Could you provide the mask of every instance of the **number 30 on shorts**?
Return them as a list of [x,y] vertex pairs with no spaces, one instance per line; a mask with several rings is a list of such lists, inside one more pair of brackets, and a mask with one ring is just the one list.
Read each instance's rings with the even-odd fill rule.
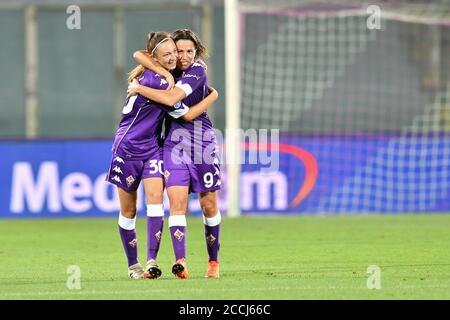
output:
[[205,187],[208,188],[212,187],[214,182],[214,178],[212,173],[210,172],[208,172],[204,174],[203,178]]
[[150,174],[154,174],[158,172],[163,175],[163,167],[162,169],[163,164],[163,160],[150,160],[149,162],[150,166],[150,170],[149,172]]

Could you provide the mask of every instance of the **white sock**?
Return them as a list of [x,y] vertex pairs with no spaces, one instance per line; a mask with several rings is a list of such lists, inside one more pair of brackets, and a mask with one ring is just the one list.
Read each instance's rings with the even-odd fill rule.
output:
[[163,204],[147,204],[147,216],[150,217],[164,217],[164,208]]
[[119,212],[119,216],[118,223],[121,228],[127,230],[134,230],[135,228],[135,226],[136,218],[132,219],[124,217],[121,213],[122,212]]
[[203,219],[203,223],[206,225],[211,227],[219,225],[221,222],[221,215],[219,210],[216,215],[214,217],[208,218],[203,215],[202,214]]
[[175,226],[187,226],[186,217],[185,215],[171,215],[170,217],[169,215],[169,220],[168,225],[169,223],[169,228]]

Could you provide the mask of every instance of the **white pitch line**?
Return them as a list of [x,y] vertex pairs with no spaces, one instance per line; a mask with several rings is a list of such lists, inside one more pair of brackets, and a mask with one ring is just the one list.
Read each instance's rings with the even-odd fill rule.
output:
[[370,290],[363,286],[359,287],[326,286],[316,287],[311,286],[305,287],[290,287],[250,288],[246,289],[242,288],[228,288],[206,289],[165,289],[143,290],[126,290],[122,291],[116,290],[102,290],[104,291],[94,290],[85,291],[81,290],[65,291],[25,293],[4,293],[0,294],[0,297],[10,297],[33,296],[60,295],[86,295],[109,294],[115,295],[120,294],[126,294],[137,293],[141,294],[146,293],[175,293],[173,292],[183,293],[196,292],[205,293],[213,291],[219,292],[240,291],[238,292],[249,291],[278,291],[282,290],[287,291],[318,290],[366,290],[372,292],[378,292],[407,289],[438,288],[450,288],[450,285],[430,285],[426,286],[406,286],[391,288],[383,288],[379,290]]

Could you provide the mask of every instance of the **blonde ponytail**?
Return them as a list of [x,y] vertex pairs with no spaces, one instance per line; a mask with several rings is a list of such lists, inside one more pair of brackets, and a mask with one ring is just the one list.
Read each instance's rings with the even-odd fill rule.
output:
[[142,75],[142,74],[144,71],[144,67],[141,65],[137,65],[133,70],[129,72],[127,81],[129,82],[127,83],[131,83],[133,79],[137,78]]

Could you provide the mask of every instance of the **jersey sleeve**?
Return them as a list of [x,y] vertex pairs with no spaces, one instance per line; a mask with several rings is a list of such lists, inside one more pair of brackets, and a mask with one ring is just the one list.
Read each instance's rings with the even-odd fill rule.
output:
[[199,63],[195,62],[183,75],[176,84],[175,86],[181,89],[185,92],[187,98],[190,94],[194,91],[201,86],[205,84],[206,76],[206,71],[204,67]]
[[149,70],[146,69],[139,79],[138,80],[141,85],[155,89],[164,90],[168,87],[168,82],[162,77]]
[[[167,89],[168,83],[166,79],[151,71],[145,70],[141,77],[139,79],[140,84],[154,89],[163,90]],[[189,111],[189,107],[181,102],[179,102],[172,108],[163,105],[159,105],[164,111],[172,117],[176,119],[181,117]]]

